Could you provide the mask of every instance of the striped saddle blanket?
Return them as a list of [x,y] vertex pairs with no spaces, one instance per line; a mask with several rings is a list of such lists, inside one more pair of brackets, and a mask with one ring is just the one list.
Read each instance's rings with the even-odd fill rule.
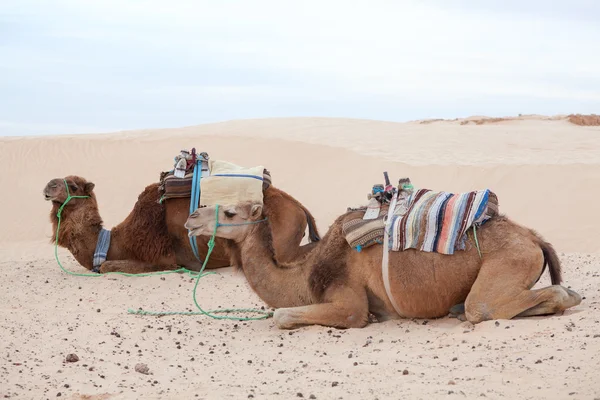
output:
[[455,250],[464,250],[466,242],[466,233],[473,225],[480,226],[498,213],[498,200],[496,195],[488,189],[484,190],[455,194],[444,192],[436,192],[426,189],[418,189],[407,198],[408,208],[404,216],[393,215],[388,234],[390,239],[390,247],[392,251],[401,251],[411,248],[429,252],[435,252],[443,254],[453,254]]
[[360,252],[364,248],[368,247],[374,244],[382,244],[384,235],[384,221],[385,213],[374,219],[366,219],[358,218],[345,222],[342,226],[343,235],[350,246]]
[[[204,205],[221,204],[232,204],[242,200],[253,200],[262,201],[262,194],[271,184],[271,176],[269,171],[263,167],[244,168],[228,162],[216,160],[209,160],[209,176],[201,178],[200,183],[201,195],[200,204]],[[161,173],[159,189],[161,196],[160,202],[174,198],[190,198],[192,190],[193,172],[193,167],[185,172],[184,178],[175,177],[174,170]]]
[[[410,248],[428,252],[435,252],[445,254],[453,254],[455,250],[464,250],[466,242],[466,232],[474,225],[481,225],[498,213],[498,198],[493,192],[486,190],[455,194],[446,192],[436,192],[426,189],[420,189],[411,194],[407,200],[407,212],[403,215],[392,215],[389,231],[390,247],[391,251],[402,251]],[[349,245],[358,251],[375,244],[382,244],[384,236],[384,215],[380,215],[377,219],[366,220],[359,218],[345,222],[342,227],[343,233]]]

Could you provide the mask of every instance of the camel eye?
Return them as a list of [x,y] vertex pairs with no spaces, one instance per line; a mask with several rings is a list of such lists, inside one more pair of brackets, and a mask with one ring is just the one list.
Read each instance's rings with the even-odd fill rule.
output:
[[224,215],[228,218],[233,218],[236,214],[237,213],[227,210],[225,212],[224,210]]
[[71,185],[70,187],[72,191],[77,191],[78,189],[78,187],[74,185]]

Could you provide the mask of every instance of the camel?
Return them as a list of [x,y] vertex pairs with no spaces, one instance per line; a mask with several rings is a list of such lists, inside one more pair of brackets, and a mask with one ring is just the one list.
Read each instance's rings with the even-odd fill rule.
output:
[[[370,313],[380,321],[403,318],[439,318],[453,313],[462,320],[467,320],[474,324],[488,320],[554,314],[581,303],[581,295],[560,285],[562,279],[560,262],[553,247],[532,230],[521,226],[502,216],[495,216],[477,229],[476,233],[482,254],[481,259],[474,245],[450,255],[409,249],[389,252],[390,289],[400,311],[396,311],[386,293],[382,276],[382,245],[374,245],[359,252],[349,247],[342,233],[342,226],[345,221],[362,217],[362,212],[351,211],[338,217],[326,234],[304,258],[288,263],[279,261],[274,251],[270,223],[262,205],[245,202],[239,204],[201,208],[192,213],[185,224],[191,235],[210,235],[217,225],[216,236],[232,240],[228,244],[236,248],[241,258],[241,268],[253,291],[271,307],[275,308],[273,319],[280,329],[292,329],[308,325],[320,325],[338,328],[361,328],[368,325]],[[552,286],[531,290],[548,264]]]
[[[183,226],[189,214],[189,198],[174,198],[159,204],[158,182],[145,187],[127,218],[111,230],[111,241],[106,261],[100,267],[99,273],[113,272],[142,273],[176,269],[182,266],[188,269],[198,271],[203,264],[194,256],[188,238],[188,232]],[[53,202],[50,217],[54,233],[58,224],[57,212],[67,197],[66,183],[72,196],[89,196],[89,198],[74,198],[63,208],[58,245],[68,249],[79,263],[91,271],[93,267],[93,257],[102,223],[94,190],[95,184],[79,176],[68,176],[50,180],[43,190],[45,200]],[[282,190],[269,185],[264,194],[265,213],[272,219],[275,253],[284,260],[291,260],[306,254],[320,238],[313,216],[301,203]],[[233,265],[239,261],[236,254],[230,254],[224,244],[225,239],[218,239],[206,268],[213,269]],[[198,248],[201,258],[207,253],[209,237],[197,238]],[[300,247],[307,225],[309,229],[309,243]]]

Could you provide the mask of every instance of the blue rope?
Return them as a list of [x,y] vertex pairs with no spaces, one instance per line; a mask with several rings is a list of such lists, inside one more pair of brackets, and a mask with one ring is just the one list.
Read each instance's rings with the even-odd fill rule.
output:
[[[192,186],[190,200],[190,207],[189,211],[190,215],[198,208],[200,197],[201,187],[200,189],[201,169],[201,160],[197,160],[194,168],[192,182]],[[196,236],[189,236],[190,245],[195,256],[201,263],[204,262],[200,259],[197,243]],[[200,169],[200,173],[198,172]]]

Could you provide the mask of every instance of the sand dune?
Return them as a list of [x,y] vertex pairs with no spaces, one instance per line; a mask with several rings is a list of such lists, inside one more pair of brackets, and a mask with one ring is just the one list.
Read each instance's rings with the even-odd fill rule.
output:
[[349,206],[363,203],[373,183],[382,183],[384,169],[393,180],[408,175],[416,186],[439,190],[458,191],[489,188],[498,194],[502,211],[522,223],[536,228],[562,251],[600,252],[600,214],[595,212],[595,192],[600,183],[600,127],[580,127],[561,121],[527,120],[509,126],[464,126],[448,123],[425,125],[414,123],[404,124],[355,120],[297,118],[265,120],[237,121],[176,129],[134,131],[100,135],[12,138],[1,139],[0,166],[3,172],[0,183],[9,195],[2,199],[3,209],[15,210],[27,207],[27,220],[19,213],[7,213],[4,224],[0,225],[0,241],[29,241],[52,237],[47,215],[50,207],[44,202],[41,191],[49,179],[76,173],[94,182],[102,216],[110,227],[125,218],[145,185],[158,180],[160,172],[171,168],[173,156],[181,149],[194,147],[207,152],[213,157],[244,165],[266,165],[272,172],[274,184],[294,195],[314,213],[321,230],[326,230],[332,220]]
[[[461,124],[464,120],[399,123],[347,119],[303,118],[234,121],[174,129],[132,131],[104,134],[43,137],[0,138],[0,158],[3,220],[0,226],[0,308],[2,312],[0,370],[0,395],[22,398],[35,398],[107,393],[106,398],[189,398],[198,393],[200,398],[289,398],[293,397],[346,398],[426,398],[444,396],[503,398],[559,398],[592,399],[600,396],[597,378],[600,346],[600,279],[597,254],[600,250],[600,214],[596,210],[596,196],[600,195],[600,126],[579,126],[563,118],[527,116],[504,121]],[[561,252],[567,284],[587,297],[581,305],[561,316],[486,323],[474,327],[450,318],[433,321],[394,321],[344,333],[315,326],[290,333],[275,330],[271,320],[247,323],[218,322],[204,317],[133,317],[124,313],[128,307],[183,310],[192,307],[189,279],[177,276],[161,278],[77,278],[61,274],[53,260],[48,203],[43,200],[42,189],[49,179],[76,173],[95,183],[101,214],[109,228],[127,216],[142,189],[171,167],[178,150],[192,147],[240,165],[264,165],[271,171],[274,185],[289,192],[312,211],[323,234],[335,217],[351,206],[363,204],[373,183],[382,183],[382,172],[387,170],[394,181],[407,175],[417,187],[454,191],[489,188],[498,194],[502,213],[538,231]],[[202,303],[207,306],[261,306],[261,302],[248,288],[243,277],[226,269],[203,283]],[[137,362],[147,362],[153,374],[149,377],[132,371]],[[58,252],[71,270],[81,269],[66,251]],[[63,364],[65,355],[74,352],[80,354],[80,363]]]

